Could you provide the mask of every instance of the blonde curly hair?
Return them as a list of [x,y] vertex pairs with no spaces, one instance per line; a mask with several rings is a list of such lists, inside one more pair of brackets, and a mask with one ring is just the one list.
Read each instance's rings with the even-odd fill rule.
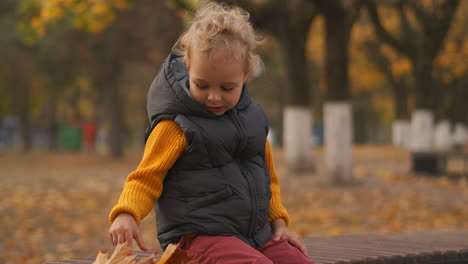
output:
[[252,77],[256,72],[258,67],[262,63],[260,57],[256,52],[256,47],[261,43],[261,37],[255,32],[251,23],[249,22],[250,14],[241,8],[212,2],[209,2],[198,9],[187,31],[183,33],[173,47],[173,52],[184,56],[186,66],[189,67],[191,51],[195,49],[201,52],[206,52],[209,56],[214,47],[220,47],[227,51],[229,56],[234,59],[240,61],[245,60],[245,72],[248,79]]

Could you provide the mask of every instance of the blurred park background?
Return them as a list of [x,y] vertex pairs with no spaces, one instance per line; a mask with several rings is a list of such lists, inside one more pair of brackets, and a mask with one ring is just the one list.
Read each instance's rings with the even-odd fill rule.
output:
[[[301,236],[453,230],[468,229],[468,20],[468,0],[289,0],[234,0],[220,1],[238,5],[249,11],[254,26],[265,39],[259,51],[265,64],[248,86],[252,95],[270,117],[270,140],[274,147],[275,163],[281,179],[283,200],[292,218],[291,229]],[[37,263],[81,256],[95,256],[98,249],[112,248],[107,235],[108,213],[117,200],[126,176],[137,166],[144,147],[143,135],[148,123],[146,112],[146,93],[160,66],[201,1],[186,0],[1,0],[0,5],[0,167],[0,263]],[[158,250],[153,212],[142,223],[143,237],[152,250]]]

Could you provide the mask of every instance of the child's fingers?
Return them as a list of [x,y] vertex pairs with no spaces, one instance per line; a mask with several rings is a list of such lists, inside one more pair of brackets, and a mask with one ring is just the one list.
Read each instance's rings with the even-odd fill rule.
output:
[[301,244],[299,250],[300,248],[300,250],[304,255],[308,257],[309,255],[307,249],[304,245]]
[[110,232],[108,234],[111,242],[115,247],[115,244],[113,234],[114,233]]
[[140,233],[138,231],[134,236],[134,238],[136,241],[138,245],[141,250],[146,251],[148,250],[144,243],[144,242]]
[[275,232],[273,235],[273,240],[276,241],[280,240],[282,235],[282,233],[280,232]]
[[116,246],[119,242],[119,235],[118,233],[114,233],[112,234],[113,238],[113,245]]
[[306,256],[308,256],[308,254],[307,250],[303,244],[296,238],[295,237],[291,237],[290,236],[289,241],[292,245],[296,247]]
[[118,235],[114,233],[112,235],[112,242],[115,247],[118,243]]
[[126,242],[127,241],[126,236],[126,232],[121,232],[123,233],[119,233],[118,238],[118,244],[121,244]]
[[125,235],[125,241],[123,242],[130,244],[128,245],[132,246],[133,238],[132,233],[130,232],[126,232]]

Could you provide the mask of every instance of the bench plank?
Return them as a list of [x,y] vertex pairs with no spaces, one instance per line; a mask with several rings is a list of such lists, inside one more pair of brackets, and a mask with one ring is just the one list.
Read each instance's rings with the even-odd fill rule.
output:
[[[468,231],[461,231],[459,232],[429,232],[394,234],[345,235],[330,237],[312,237],[302,238],[301,240],[307,248],[312,260],[317,264],[405,264],[409,263],[416,264],[468,264]],[[75,258],[66,260],[63,262],[48,262],[43,264],[92,264],[94,257],[89,257],[85,258]],[[133,251],[138,258],[150,256],[150,252]]]

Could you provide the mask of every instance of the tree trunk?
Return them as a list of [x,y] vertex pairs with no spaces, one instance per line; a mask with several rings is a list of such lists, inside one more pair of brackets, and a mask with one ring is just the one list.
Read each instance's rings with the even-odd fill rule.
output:
[[397,80],[397,79],[392,76],[390,79],[391,87],[392,85],[393,95],[395,116],[395,120],[392,125],[392,141],[393,145],[406,148],[410,148],[411,137],[409,117],[408,100],[409,99],[407,86],[404,84],[404,80],[401,78]]
[[284,90],[285,94],[285,104],[283,118],[283,143],[285,156],[288,169],[293,172],[298,173],[310,172],[314,170],[313,157],[311,151],[311,146],[310,142],[312,134],[312,111],[310,107],[310,92],[309,81],[307,72],[306,45],[310,24],[302,24],[304,25],[284,26],[280,32],[280,40],[282,44],[284,59],[286,66],[288,85]]
[[413,114],[411,124],[411,132],[412,150],[417,151],[431,151],[433,147],[434,133],[434,101],[432,82],[433,82],[432,73],[432,62],[425,54],[421,54],[415,61],[414,65],[415,77],[415,106],[416,108]]
[[306,49],[307,35],[308,30],[296,30],[299,32],[289,32],[284,34],[282,42],[283,52],[286,65],[288,83],[288,87],[285,91],[286,104],[290,105],[306,107],[308,108],[310,104],[310,92],[309,81],[307,71]]
[[14,107],[16,113],[19,119],[19,130],[21,142],[21,150],[26,153],[31,151],[32,145],[31,135],[30,114],[30,93],[29,81],[23,77],[27,75],[27,69],[26,65],[21,65],[21,63],[18,63],[15,68],[12,77],[13,84],[10,89]]
[[432,64],[431,59],[423,55],[421,55],[413,64],[414,69],[415,73],[415,105],[416,109],[434,109],[434,100],[432,82],[433,84],[432,71]]
[[453,89],[454,91],[452,95],[453,101],[453,105],[449,108],[450,118],[453,123],[463,123],[468,124],[468,112],[466,106],[466,98],[468,98],[468,75],[464,75],[466,76],[461,77],[453,83]]
[[22,151],[26,153],[31,151],[32,145],[31,134],[30,115],[30,100],[29,89],[28,85],[25,80],[19,80],[17,89],[19,93],[18,99],[20,99],[15,103],[19,103],[18,104],[20,127],[20,133],[22,145]]
[[352,182],[352,152],[353,136],[352,108],[350,102],[349,80],[348,73],[349,51],[348,49],[351,26],[347,25],[347,15],[340,1],[339,8],[334,8],[326,9],[324,13],[326,32],[326,58],[325,62],[327,91],[324,115],[325,128],[325,146],[326,168],[329,179],[332,183]]
[[395,110],[395,119],[398,120],[409,120],[410,114],[409,116],[408,102],[409,98],[408,89],[403,83],[403,80],[399,80],[401,81],[394,83],[396,84],[391,84],[393,89],[393,97]]
[[335,13],[325,12],[326,41],[326,56],[325,63],[326,77],[325,81],[327,86],[327,91],[326,100],[331,101],[347,101],[350,99],[348,67],[349,61],[349,37],[351,28],[347,29],[345,17],[345,13],[343,9],[334,9]]
[[[96,67],[97,75],[94,77],[99,87],[103,87],[103,99],[105,110],[104,122],[109,125],[106,130],[105,137],[108,153],[112,159],[122,159],[124,155],[124,132],[123,109],[124,105],[122,101],[120,90],[120,83],[123,70],[123,65],[125,61],[121,51],[126,49],[130,44],[126,42],[129,39],[121,40],[121,35],[123,31],[119,28],[120,24],[113,24],[106,32],[101,35],[101,41],[95,51]],[[127,20],[124,19],[118,22],[122,23]]]
[[[107,105],[107,119],[110,123],[110,128],[107,135],[108,139],[109,149],[111,158],[115,159],[119,159],[123,158],[124,132],[123,115],[121,98],[119,92],[119,88],[118,81],[111,81],[106,85],[106,89]],[[118,74],[113,76],[119,76]]]
[[29,103],[30,99],[29,94],[29,87],[22,80],[23,84],[19,85],[21,102],[16,102],[20,104],[19,107],[20,132],[22,143],[22,151],[26,153],[31,151],[32,147],[31,133],[30,114],[30,108]]
[[58,127],[57,120],[57,93],[56,89],[50,89],[49,91],[48,100],[48,104],[46,108],[47,124],[47,133],[49,148],[49,150],[53,151],[57,149],[57,131]]

